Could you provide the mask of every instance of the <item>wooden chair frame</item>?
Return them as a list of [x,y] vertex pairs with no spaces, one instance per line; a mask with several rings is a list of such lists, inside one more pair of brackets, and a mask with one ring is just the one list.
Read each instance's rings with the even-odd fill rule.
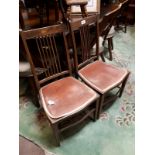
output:
[[[99,22],[98,18],[100,18],[96,15],[92,15],[94,16],[87,17],[75,22],[70,20],[69,22],[70,32],[72,36],[73,45],[74,51],[74,55],[76,71],[77,77],[79,78],[98,93],[99,95],[100,93],[100,100],[98,112],[98,119],[101,112],[102,108],[106,106],[113,101],[116,100],[117,97],[121,97],[127,80],[129,75],[129,71],[122,81],[115,86],[110,89],[103,94],[102,94],[92,87],[87,80],[84,80],[83,77],[80,76],[79,71],[82,68],[93,61],[94,61],[98,60],[99,56]],[[80,34],[81,34],[81,38],[83,37],[83,39],[88,39],[87,35],[84,34],[84,29],[88,34],[88,27],[91,27],[93,24],[95,27],[96,34],[95,38],[96,44],[96,52],[93,57],[88,57],[92,54],[88,53],[90,52],[89,46],[87,45],[83,46],[86,48],[82,49],[83,54],[85,54],[89,55],[81,64],[78,60],[78,56],[77,45],[75,37],[75,33],[77,30],[81,31]],[[115,88],[118,88],[118,90],[113,96],[109,97],[106,96]],[[84,41],[81,39],[83,41],[81,42],[89,43],[89,39],[87,42],[86,40]]]
[[119,22],[119,18],[123,18],[122,17],[125,12],[127,12],[130,1],[131,0],[119,0],[119,3],[122,5],[120,11],[119,12],[119,16],[117,17],[116,24],[116,28],[114,29],[119,30],[123,30],[124,27],[124,33],[128,32],[127,31],[127,19],[125,16],[125,21],[123,22],[125,22],[123,27],[120,27]]
[[[103,42],[102,44],[104,48],[105,42],[107,39],[108,33],[109,35],[110,30],[113,25],[115,21],[116,17],[120,11],[121,7],[121,4],[117,4],[119,5],[115,5],[114,8],[113,7],[110,11],[103,15],[103,17],[99,20],[99,24],[100,36],[104,37],[103,38]],[[110,38],[109,37],[108,42],[109,56],[110,54],[109,59],[112,60],[112,54],[111,49],[113,49],[113,45],[112,38]],[[103,54],[104,50],[100,52],[100,55],[103,61],[105,61],[104,56]]]
[[87,11],[86,6],[88,2],[89,1],[83,0],[85,1],[70,0],[64,0],[64,2],[62,1],[60,1],[60,5],[62,14],[64,19],[64,21],[71,19],[71,7],[75,5],[81,6],[80,7],[81,11],[81,15],[82,17],[86,17],[88,15]]
[[[66,35],[68,31],[65,24],[60,24],[58,25],[50,26],[42,28],[24,31],[21,30],[20,33],[26,52],[28,59],[29,62],[31,67],[32,73],[34,77],[35,82],[38,92],[42,86],[42,85],[46,85],[46,83],[52,80],[66,76],[71,76],[72,74],[72,69],[71,67],[69,54],[67,42]],[[48,76],[43,79],[38,79],[39,75],[36,71],[35,65],[32,58],[32,54],[29,49],[27,42],[27,40],[32,39],[32,38],[36,40],[37,46],[39,50],[39,52],[41,52],[40,50],[41,50],[45,53],[49,47],[54,50],[48,52],[55,52],[55,57],[57,53],[56,45],[53,37],[58,35],[56,34],[60,33],[63,37],[65,49],[64,50],[66,53],[66,60],[68,68],[68,70],[62,71],[60,68],[60,63],[58,59],[56,60],[55,58],[55,63],[50,65],[54,65],[53,66],[49,66],[49,62],[45,62],[48,60],[44,59],[42,73],[39,74],[44,74]],[[53,131],[56,141],[56,145],[60,147],[60,133],[80,123],[89,117],[95,121],[97,119],[99,104],[99,98],[97,97],[86,106],[86,107],[79,111],[69,115],[55,119],[51,118],[48,114],[44,108],[44,110],[47,117],[53,129]],[[40,49],[39,43],[44,45],[43,47],[45,48]],[[54,68],[52,69],[56,71],[50,72],[49,68],[52,67]],[[44,40],[46,40],[48,44],[47,43],[46,46]],[[43,54],[42,57],[47,58]],[[43,39],[43,43],[41,40],[39,39]],[[50,45],[47,49],[47,45]],[[48,39],[50,40],[50,42],[47,41]],[[51,36],[51,40],[49,38]],[[51,54],[47,55],[50,56],[50,55]],[[42,96],[39,97],[42,98]]]

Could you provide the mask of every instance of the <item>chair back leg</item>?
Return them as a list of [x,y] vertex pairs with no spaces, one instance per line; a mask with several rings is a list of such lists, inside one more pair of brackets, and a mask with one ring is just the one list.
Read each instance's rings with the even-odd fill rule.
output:
[[130,73],[128,73],[128,74],[124,80],[120,89],[119,97],[121,97],[123,92],[128,78]]
[[109,59],[111,62],[113,58],[112,57],[112,51],[113,47],[112,42],[112,38],[108,38],[108,49],[109,55]]

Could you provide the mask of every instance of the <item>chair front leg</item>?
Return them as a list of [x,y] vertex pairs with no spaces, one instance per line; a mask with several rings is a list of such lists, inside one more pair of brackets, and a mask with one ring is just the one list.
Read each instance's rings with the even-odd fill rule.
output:
[[105,61],[104,55],[103,51],[100,55],[101,58],[104,63]]
[[108,46],[109,56],[109,60],[112,61],[112,50],[111,39],[113,38],[108,38]]
[[105,96],[103,93],[100,97],[99,101],[99,105],[97,119],[98,117],[98,120],[101,113],[102,109],[104,102],[103,104]]
[[96,110],[95,108],[94,119],[95,122],[98,118],[98,113],[99,105],[100,101],[99,103],[100,99],[101,98],[97,99],[96,104],[96,108],[95,106]]
[[112,51],[114,49],[113,38],[111,38],[111,43]]

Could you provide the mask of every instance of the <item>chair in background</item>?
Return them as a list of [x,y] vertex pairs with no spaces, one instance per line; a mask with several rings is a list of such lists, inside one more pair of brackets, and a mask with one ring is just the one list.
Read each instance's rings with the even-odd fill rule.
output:
[[[82,19],[78,21],[69,21],[71,35],[72,35],[73,46],[76,71],[77,75],[89,86],[100,94],[100,105],[98,113],[98,118],[100,114],[102,107],[108,106],[107,105],[118,97],[121,97],[124,88],[128,77],[129,73],[126,69],[122,69],[117,67],[98,60],[99,54],[99,25],[98,20],[96,15],[94,16],[95,15],[88,17]],[[94,34],[96,39],[96,49],[95,53],[92,54],[90,49],[92,37],[91,34]],[[118,90],[114,94],[109,96],[109,94],[114,89]],[[77,31],[81,31],[78,33],[80,38],[78,41],[76,35]],[[78,46],[81,45],[80,47]],[[80,55],[81,57],[78,56]],[[79,42],[80,39],[80,43]]]
[[[113,44],[113,38],[115,35],[115,30],[113,25],[115,21],[116,17],[118,14],[121,8],[121,4],[117,5],[111,5],[111,6],[108,12],[105,13],[99,21],[99,29],[100,33],[99,31],[100,36],[104,37],[103,38],[103,44],[102,42],[103,48],[104,48],[105,43],[106,39],[108,42],[108,48],[109,56],[109,60],[112,60],[112,56]],[[100,55],[103,61],[105,61],[104,56],[104,49],[102,51],[100,51]]]
[[81,13],[82,17],[86,17],[88,14],[87,13],[86,6],[88,2],[88,0],[63,0],[65,1],[60,1],[61,10],[63,17],[65,21],[71,18],[71,7],[74,6],[79,6],[81,10]]
[[[36,86],[39,96],[41,105],[42,105],[44,110],[53,129],[53,130],[57,145],[60,145],[60,133],[67,129],[76,125],[82,121],[89,117],[96,121],[99,103],[99,95],[89,87],[83,83],[72,77],[72,71],[70,61],[67,41],[66,36],[67,33],[66,26],[67,25],[61,24],[57,25],[52,26],[24,31],[19,31],[27,54],[28,60],[30,64],[32,73],[33,74]],[[42,68],[42,74],[37,75],[36,68]]]
[[117,17],[116,24],[116,25],[115,29],[118,30],[123,30],[124,28],[124,33],[128,32],[127,31],[127,16],[128,8],[130,1],[131,0],[118,0],[118,3],[122,3],[120,4],[122,5],[119,13]]

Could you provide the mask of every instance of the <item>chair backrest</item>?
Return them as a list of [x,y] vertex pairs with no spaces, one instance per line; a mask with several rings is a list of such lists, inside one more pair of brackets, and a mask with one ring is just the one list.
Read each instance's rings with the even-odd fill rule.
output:
[[119,0],[119,4],[120,2],[122,6],[121,7],[122,12],[126,7],[127,7],[131,0]]
[[66,33],[67,35],[67,30],[66,25],[62,24],[59,25],[55,25],[41,28],[24,31],[21,30],[20,33],[26,52],[27,56],[27,58],[31,66],[31,70],[34,76],[34,77],[38,91],[40,87],[53,80],[69,75],[71,75],[71,68],[67,42]]
[[104,42],[113,24],[115,19],[116,19],[116,17],[118,14],[121,8],[121,4],[117,4],[119,5],[112,5],[109,11],[103,15],[103,16],[99,21],[99,30],[100,36],[104,36]]
[[[69,23],[69,26],[71,34],[73,46],[74,54],[74,62],[76,71],[82,67],[96,59],[98,59],[99,41],[99,32],[98,19],[98,15],[94,15],[79,19],[72,21],[70,19]],[[91,49],[96,42],[96,49],[94,53],[92,53]]]

